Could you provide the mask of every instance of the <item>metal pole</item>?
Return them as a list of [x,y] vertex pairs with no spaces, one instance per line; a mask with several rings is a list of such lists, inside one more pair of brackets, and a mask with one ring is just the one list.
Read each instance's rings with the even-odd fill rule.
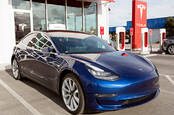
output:
[[131,38],[131,53],[132,51],[132,45],[133,47],[132,42],[132,34],[130,40]]
[[152,53],[152,41],[151,34],[149,37],[150,41],[150,45],[151,51]]

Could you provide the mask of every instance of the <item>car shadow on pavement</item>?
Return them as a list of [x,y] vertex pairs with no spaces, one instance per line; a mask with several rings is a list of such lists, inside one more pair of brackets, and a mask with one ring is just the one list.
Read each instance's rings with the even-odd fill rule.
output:
[[[66,111],[66,109],[61,98],[61,96],[52,91],[45,87],[27,78],[24,78],[20,81],[22,82],[26,85],[31,87],[38,91],[39,92],[43,95],[47,97],[52,100],[52,101],[58,105],[63,109]],[[101,111],[86,111],[84,114],[84,115],[91,114],[91,115],[93,114],[104,113]],[[9,69],[4,70],[12,77],[13,75],[12,71],[13,70]]]
[[[66,110],[60,95],[59,95],[43,86],[29,79],[25,78],[24,77],[21,81],[26,85],[27,85],[35,89],[43,95],[47,97],[52,100],[52,101],[58,105],[63,109]],[[13,76],[12,71],[11,69],[6,69],[8,70],[4,70],[12,77]]]
[[[52,101],[58,105],[63,109],[66,111],[66,109],[61,98],[61,96],[52,91],[45,87],[27,78],[24,78],[20,81],[22,82],[26,85],[31,87],[35,89],[43,95],[47,97],[52,100]],[[95,114],[104,113],[101,111],[87,111],[83,114],[85,115],[90,114]],[[12,71],[13,70],[9,69],[4,70],[12,77],[13,75]],[[105,112],[107,112],[106,110]]]

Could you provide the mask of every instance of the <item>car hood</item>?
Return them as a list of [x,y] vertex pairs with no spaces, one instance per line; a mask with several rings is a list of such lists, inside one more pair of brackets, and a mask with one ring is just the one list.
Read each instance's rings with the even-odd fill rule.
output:
[[120,51],[116,51],[118,52],[111,52],[99,54],[76,54],[70,55],[74,58],[76,58],[87,62],[93,65],[97,65],[101,67],[101,66],[112,71],[113,72],[117,74],[124,75],[134,75],[138,74],[142,75],[142,73],[146,74],[154,70],[152,63],[151,63],[142,57],[129,53]]

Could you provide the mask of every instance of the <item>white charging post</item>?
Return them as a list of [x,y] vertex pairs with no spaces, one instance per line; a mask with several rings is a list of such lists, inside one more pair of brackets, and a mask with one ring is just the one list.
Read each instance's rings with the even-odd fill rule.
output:
[[160,49],[162,49],[163,42],[166,38],[166,29],[160,29]]
[[141,31],[141,54],[149,54],[148,41],[148,28],[142,28]]
[[125,35],[126,29],[123,27],[117,27],[116,30],[116,34],[117,38],[116,40],[117,48],[116,46],[117,50],[125,51]]

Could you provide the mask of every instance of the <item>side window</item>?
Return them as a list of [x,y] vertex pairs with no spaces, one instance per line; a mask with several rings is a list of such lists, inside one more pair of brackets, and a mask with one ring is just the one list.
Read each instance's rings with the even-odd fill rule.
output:
[[27,46],[38,50],[42,50],[43,48],[47,47],[51,49],[51,52],[56,52],[56,51],[53,47],[51,43],[46,36],[45,36],[40,33],[38,33],[35,37],[34,36],[32,40],[31,38],[31,40],[28,44]]
[[22,43],[26,45],[30,42],[35,35],[36,34],[31,33],[29,34],[23,38]]
[[50,41],[49,41],[45,44],[49,47],[53,47]]
[[41,50],[44,44],[37,39],[37,41],[35,45],[36,47],[36,49]]
[[33,48],[37,48],[35,44],[36,44],[37,40],[35,37],[33,38],[32,38],[30,42],[29,42],[27,46]]
[[42,49],[46,47],[48,47],[52,48],[52,45],[50,41],[48,41],[46,36],[42,35],[40,33],[38,34],[37,35],[38,42],[35,44],[38,46]]
[[46,36],[45,36],[40,33],[36,34],[38,35],[32,36],[32,40],[31,38],[30,41],[29,40],[27,46],[38,50],[42,50],[43,48],[47,47],[51,49],[51,52],[56,52],[56,51],[53,47],[51,43]]

